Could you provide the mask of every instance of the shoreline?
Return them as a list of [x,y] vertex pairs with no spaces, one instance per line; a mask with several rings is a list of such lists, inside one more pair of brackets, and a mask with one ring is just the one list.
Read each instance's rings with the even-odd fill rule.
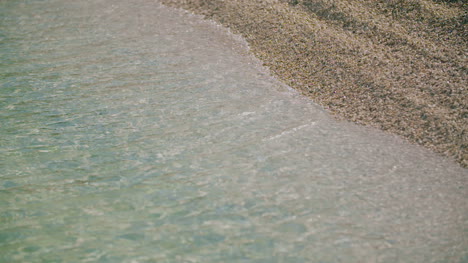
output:
[[339,119],[346,119],[358,124],[370,126],[401,136],[410,142],[421,145],[456,161],[464,168],[468,167],[468,137],[467,133],[468,105],[468,74],[466,53],[468,30],[466,12],[468,8],[461,3],[421,2],[402,0],[398,2],[359,0],[348,1],[340,0],[331,4],[325,0],[243,0],[233,1],[211,0],[161,0],[162,4],[187,10],[219,23],[245,38],[253,54],[262,61],[278,79],[313,100]]

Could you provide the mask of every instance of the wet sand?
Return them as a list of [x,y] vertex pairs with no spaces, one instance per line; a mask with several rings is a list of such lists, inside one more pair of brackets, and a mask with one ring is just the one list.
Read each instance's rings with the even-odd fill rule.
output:
[[350,120],[359,124],[372,126],[402,136],[410,142],[422,145],[432,150],[455,160],[463,167],[468,167],[467,139],[468,97],[467,85],[468,81],[466,51],[468,35],[467,18],[467,6],[461,2],[433,1],[384,1],[356,0],[351,1],[301,0],[160,0],[167,5],[183,8],[224,25],[247,40],[253,53],[282,81],[315,101],[338,118]]

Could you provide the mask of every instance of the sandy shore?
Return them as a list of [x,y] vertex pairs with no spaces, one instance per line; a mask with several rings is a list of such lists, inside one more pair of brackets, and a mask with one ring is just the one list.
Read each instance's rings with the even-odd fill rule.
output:
[[371,0],[188,0],[162,0],[163,4],[183,8],[219,22],[245,38],[249,44],[253,53],[281,80],[314,100],[339,118],[347,119],[360,124],[368,125],[403,136],[411,142],[419,144],[454,159],[464,167],[468,167],[468,120],[468,75],[467,64],[468,20],[467,16],[468,6],[461,1]]

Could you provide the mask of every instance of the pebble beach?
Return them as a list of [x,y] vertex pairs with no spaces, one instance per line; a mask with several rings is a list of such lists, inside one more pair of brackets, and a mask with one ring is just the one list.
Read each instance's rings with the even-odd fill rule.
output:
[[385,1],[355,0],[351,1],[301,0],[161,0],[164,4],[185,9],[220,23],[246,39],[253,54],[258,58],[283,82],[310,98],[338,118],[373,127],[401,136],[410,142],[421,145],[456,161],[463,167],[468,167],[467,137],[468,98],[467,85],[468,81],[467,58],[467,5],[461,1],[417,1],[411,0]]

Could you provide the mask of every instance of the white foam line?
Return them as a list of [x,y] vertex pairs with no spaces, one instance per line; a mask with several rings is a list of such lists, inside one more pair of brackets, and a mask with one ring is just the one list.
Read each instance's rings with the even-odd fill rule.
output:
[[312,126],[316,124],[315,122],[313,122],[299,126],[293,128],[282,132],[281,133],[271,137],[264,139],[263,140],[263,141],[272,140],[282,137],[282,136],[290,134],[302,129],[306,127]]

